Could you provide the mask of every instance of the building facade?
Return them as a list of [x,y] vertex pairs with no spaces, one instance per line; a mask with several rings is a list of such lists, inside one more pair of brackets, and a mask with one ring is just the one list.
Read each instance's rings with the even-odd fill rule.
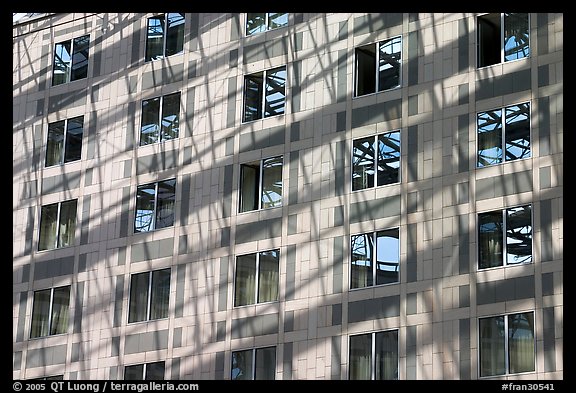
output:
[[40,14],[13,23],[13,378],[116,379],[562,379],[563,367],[563,13],[550,13],[230,14],[82,14]]

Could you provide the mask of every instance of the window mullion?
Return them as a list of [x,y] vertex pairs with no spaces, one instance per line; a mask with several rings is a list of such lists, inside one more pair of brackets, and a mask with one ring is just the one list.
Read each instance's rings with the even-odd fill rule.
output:
[[159,117],[158,122],[159,120],[158,137],[158,142],[162,142],[162,126],[163,112],[164,106],[163,108],[164,100],[163,102],[164,96],[160,96],[159,113]]
[[145,362],[143,366],[143,371],[142,380],[145,380],[146,378],[147,365]]
[[504,349],[505,353],[505,373],[509,375],[509,338],[508,327],[509,329],[508,322],[508,315],[504,315],[504,333],[505,345]]
[[168,22],[168,18],[169,16],[167,12],[165,15],[164,13],[164,23],[165,23],[163,31],[163,48],[162,57],[165,58],[166,56],[167,36]]
[[269,30],[269,14],[267,11],[265,14],[265,32]]
[[375,43],[376,47],[376,54],[375,59],[376,63],[375,70],[376,75],[375,80],[375,88],[374,92],[377,93],[379,90],[379,69],[380,53],[379,42],[377,42]]
[[73,63],[74,45],[74,39],[71,39],[70,42],[71,42],[70,49],[71,47],[70,54],[70,65],[68,69],[68,82],[71,82],[71,75]]
[[55,246],[54,248],[59,248],[60,220],[61,206],[61,202],[58,202],[57,216],[56,227]]
[[159,182],[156,182],[155,184],[154,203],[154,208],[152,218],[152,226],[151,230],[155,230],[156,228],[156,217],[158,209],[157,207],[158,203],[158,186]]
[[[373,156],[374,164],[374,186],[375,188],[379,185],[377,180],[378,176],[378,158],[379,150],[378,135],[375,135],[374,144],[374,158]],[[378,87],[378,83],[377,81],[377,85]]]
[[48,316],[48,329],[47,336],[51,335],[52,319],[53,300],[54,292],[54,288],[51,288],[50,293],[49,313]]
[[258,187],[258,199],[259,197],[258,204],[258,209],[262,209],[263,208],[262,204],[263,194],[262,196],[263,190],[263,168],[264,160],[260,160],[259,172]]
[[263,119],[266,117],[265,114],[266,93],[267,81],[267,72],[265,69],[263,72],[262,86],[262,90],[261,115],[261,119]]
[[64,127],[63,146],[62,151],[63,152],[60,164],[64,164],[65,163],[66,147],[67,136],[68,124],[68,119],[65,119],[64,126]]
[[502,163],[506,162],[506,107],[502,107],[501,113],[502,129],[501,141],[502,151]]
[[505,35],[504,30],[505,32],[505,27],[504,23],[505,23],[504,13],[501,13],[500,18],[501,16],[501,26],[500,31],[501,37],[500,44],[501,42],[500,49],[501,59],[500,63],[504,63],[505,59]]
[[376,353],[375,348],[375,334],[377,333],[371,333],[371,360],[371,380],[375,380],[376,356],[375,358]]
[[255,289],[255,295],[254,304],[258,304],[259,294],[259,272],[260,256],[260,252],[256,253],[256,260]]
[[252,362],[252,380],[256,380],[256,349],[252,349],[253,353]]
[[502,230],[503,230],[502,239],[503,244],[502,247],[503,262],[503,266],[507,266],[507,209],[503,209],[503,213]]
[[147,316],[146,320],[150,320],[151,311],[151,307],[152,287],[152,277],[153,271],[150,271],[149,274],[148,290],[147,309]]
[[377,252],[377,233],[375,230],[372,234],[373,242],[374,245],[372,254],[374,254],[371,256],[373,265],[372,268],[373,272],[372,270],[373,277],[372,286],[376,286],[377,281],[376,280],[376,270],[377,256],[376,258]]

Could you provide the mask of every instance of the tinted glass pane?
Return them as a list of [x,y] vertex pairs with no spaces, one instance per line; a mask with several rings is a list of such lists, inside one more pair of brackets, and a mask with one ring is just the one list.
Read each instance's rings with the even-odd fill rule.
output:
[[89,46],[90,36],[86,35],[75,39],[74,38],[73,47],[72,67],[71,74],[71,81],[82,79],[87,77],[88,64],[89,52]]
[[67,129],[66,139],[65,158],[64,162],[69,162],[79,160],[81,159],[82,138],[83,134],[83,116],[78,117],[74,118],[68,120]]
[[375,334],[375,380],[394,380],[398,379],[398,362],[399,358],[398,351],[398,330],[382,332]]
[[258,303],[273,301],[278,301],[279,267],[279,250],[273,250],[259,253],[259,276],[258,299]]
[[70,246],[74,244],[75,229],[76,220],[77,200],[73,200],[69,201],[63,202],[62,201],[60,209],[59,231],[58,238],[58,247],[63,247]]
[[497,317],[485,318],[479,319],[480,355],[480,376],[484,376],[501,375],[506,373],[504,318],[502,315]]
[[63,375],[57,375],[53,376],[49,376],[44,378],[44,380],[63,380]]
[[477,38],[478,46],[478,67],[482,67],[496,64],[501,62],[501,13],[494,13],[481,16],[477,18],[477,28],[478,34]]
[[[149,280],[150,272],[145,272],[143,273],[133,274],[131,278],[130,291],[129,315],[128,322],[130,323],[148,320],[148,306]],[[141,373],[138,379],[143,378]]]
[[359,96],[376,92],[376,48],[374,44],[370,44],[362,47],[356,48],[355,52],[356,56],[356,74],[355,72],[356,79],[355,83],[356,89],[356,96]]
[[359,288],[373,285],[373,269],[372,265],[374,244],[373,233],[368,234],[354,235],[351,238],[351,288]]
[[503,220],[501,211],[484,213],[478,215],[479,223],[479,268],[486,268],[504,265],[503,264]]
[[56,248],[57,232],[58,208],[58,203],[49,205],[43,206],[41,212],[40,230],[39,237],[39,251],[44,250],[52,249]]
[[383,134],[378,136],[378,148],[377,171],[378,186],[399,182],[400,154],[400,131]]
[[374,137],[368,137],[353,141],[352,173],[352,191],[373,187],[374,185],[375,160]]
[[150,363],[146,364],[146,373],[145,380],[164,380],[165,364],[165,362],[161,361],[163,362],[158,362]]
[[263,160],[262,177],[262,194],[261,198],[262,202],[261,207],[263,209],[282,205],[282,177],[283,157],[281,156],[275,157]]
[[255,379],[258,380],[275,380],[276,356],[276,347],[269,347],[267,348],[261,348],[256,350],[256,357],[255,364],[256,362]]
[[400,86],[401,55],[402,49],[402,42],[401,37],[395,37],[395,38],[388,40],[379,43],[379,66],[378,70],[379,74],[379,82],[378,91],[385,90]]
[[288,24],[288,13],[268,13],[268,29],[272,29],[289,25]]
[[50,335],[58,334],[62,334],[66,333],[68,329],[69,315],[70,285],[65,287],[58,288],[54,288],[52,312],[51,329]]
[[158,182],[157,210],[156,215],[155,229],[158,229],[173,226],[174,222],[175,194],[176,179],[172,179]]
[[30,336],[31,338],[47,336],[49,333],[49,323],[50,305],[51,289],[36,291],[34,294],[34,298]]
[[265,31],[266,29],[265,13],[247,13],[246,34],[247,36],[250,35]]
[[237,257],[235,278],[235,287],[234,306],[241,306],[250,304],[254,304],[256,300],[256,296],[255,292],[256,288],[256,254],[249,254]]
[[55,50],[53,68],[53,77],[52,84],[55,86],[60,84],[65,83],[70,81],[71,55],[71,41],[66,41],[55,45]]
[[153,17],[148,19],[147,31],[146,44],[146,50],[145,61],[155,60],[163,57],[164,35],[164,15]]
[[377,253],[376,258],[376,285],[399,282],[399,229],[391,229],[389,230],[381,231],[377,232],[377,244],[376,249]]
[[244,96],[244,110],[243,121],[246,122],[262,118],[263,83],[263,74],[261,73],[256,74],[245,77]]
[[509,315],[508,320],[509,370],[510,373],[530,372],[535,370],[534,326],[533,312],[524,313]]
[[136,211],[134,232],[146,232],[154,229],[155,195],[155,183],[145,184],[147,185],[138,186],[136,198]]
[[179,133],[179,122],[180,100],[180,93],[168,95],[163,97],[162,112],[162,119],[161,140],[165,140],[177,138]]
[[268,71],[266,74],[266,79],[265,112],[264,117],[266,117],[283,114],[285,110],[285,93],[286,71],[285,66]]
[[372,334],[363,334],[363,335],[350,336],[349,377],[350,380],[370,380],[372,377]]
[[185,13],[167,13],[167,26],[166,49],[166,56],[177,54],[183,52],[184,31],[185,23]]
[[531,205],[506,209],[506,231],[507,241],[506,245],[507,257],[507,264],[532,263],[532,230]]
[[530,144],[530,110],[529,103],[525,103],[508,107],[505,109],[506,119],[505,131],[506,151],[506,161],[531,157]]
[[142,105],[142,112],[141,131],[140,146],[145,145],[159,141],[159,127],[160,105],[160,97],[156,97],[148,100],[143,100]]
[[143,363],[138,365],[126,366],[125,369],[124,376],[124,380],[143,380],[144,367]]
[[240,204],[240,212],[252,211],[258,209],[259,196],[260,170],[260,163],[258,162],[241,165],[241,181]]
[[168,312],[170,288],[170,269],[165,269],[152,272],[152,281],[150,311],[150,320],[164,318],[168,318]]
[[482,167],[497,164],[502,162],[502,110],[495,110],[493,111],[479,113],[477,118],[478,138],[478,167]]
[[64,147],[64,135],[65,121],[59,121],[54,123],[50,123],[48,127],[48,135],[46,157],[46,167],[59,164],[63,163]]
[[231,380],[252,380],[253,378],[252,359],[254,350],[247,350],[245,351],[241,351],[233,352],[232,355]]
[[504,13],[504,51],[505,61],[507,61],[524,58],[530,56],[529,35],[529,18],[528,13]]

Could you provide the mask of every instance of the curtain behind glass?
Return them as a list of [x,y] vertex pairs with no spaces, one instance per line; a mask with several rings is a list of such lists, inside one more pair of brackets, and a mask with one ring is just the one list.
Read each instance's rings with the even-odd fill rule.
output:
[[58,247],[63,247],[70,246],[74,244],[76,218],[77,200],[69,200],[71,201],[62,202],[60,209],[60,215],[58,233]]
[[241,351],[233,352],[232,355],[231,380],[252,380],[253,378],[252,360],[253,354],[253,350],[247,350],[245,351]]
[[530,108],[529,103],[522,104],[506,107],[505,112],[505,141],[506,155],[505,159],[508,161],[513,160],[527,158],[531,156],[530,143]]
[[42,206],[41,213],[40,227],[39,240],[39,251],[44,250],[53,249],[56,247],[57,233],[58,207],[58,203],[50,204],[51,205]]
[[162,361],[161,362],[157,362],[151,363],[146,364],[146,374],[144,379],[147,380],[164,380],[165,367],[165,363],[166,362]]
[[504,13],[504,61],[514,60],[524,58],[530,56],[529,35],[529,17],[528,13]]
[[392,331],[380,332],[375,334],[375,380],[394,380],[398,379],[398,362],[399,358],[398,349],[398,333],[397,329]]
[[263,209],[280,206],[282,205],[282,175],[283,159],[282,155],[277,157],[274,157],[263,160],[262,165],[262,183],[261,208]]
[[369,137],[365,138],[359,139],[353,141],[352,173],[352,191],[368,188],[374,186],[375,156],[374,137]]
[[506,373],[504,318],[502,315],[497,317],[483,318],[479,320],[480,354],[480,376],[486,376],[501,375]]
[[164,22],[164,15],[153,17],[148,19],[147,29],[146,46],[146,50],[145,61],[149,61],[159,59],[163,57],[164,35]]
[[174,222],[175,189],[176,180],[173,179],[158,182],[157,206],[156,213],[155,229],[163,228],[173,226]]
[[373,259],[374,241],[372,232],[367,234],[355,235],[351,237],[351,285],[350,283],[351,288],[359,288],[373,285]]
[[185,25],[185,13],[167,13],[167,23],[166,46],[166,51],[165,55],[168,56],[181,53],[183,52],[184,31]]
[[499,211],[483,213],[478,215],[479,225],[479,268],[489,268],[503,265],[503,225],[502,212]]
[[124,376],[124,380],[143,380],[144,366],[143,364],[138,364],[140,365],[125,366]]
[[259,278],[258,299],[258,303],[274,301],[278,300],[279,267],[279,250],[273,250],[259,253]]
[[62,334],[66,333],[68,329],[69,313],[70,286],[64,286],[66,287],[54,288],[52,311],[51,329],[50,334],[53,335],[58,334]]
[[255,380],[275,380],[276,358],[276,347],[269,347],[267,348],[262,348],[256,349],[255,370]]
[[140,136],[140,146],[157,142],[159,139],[159,127],[160,105],[160,97],[154,98],[142,101],[141,135]]
[[533,312],[508,315],[508,334],[509,356],[509,373],[517,373],[535,371],[534,327]]
[[395,131],[378,136],[378,146],[377,169],[377,180],[378,186],[395,183],[399,182],[400,154],[400,131]]
[[378,70],[379,74],[378,83],[378,91],[381,91],[391,89],[400,86],[401,59],[402,47],[402,41],[401,36],[379,42],[379,63]]
[[43,290],[34,292],[33,306],[31,328],[31,332],[30,337],[33,338],[47,336],[49,333],[49,323],[50,305],[51,289]]
[[351,336],[350,339],[349,371],[349,380],[370,380],[372,377],[371,367],[372,363],[372,334],[363,334],[361,335]]
[[136,203],[136,210],[134,232],[146,232],[154,229],[155,195],[156,191],[154,183],[137,186]]
[[69,40],[64,42],[56,44],[55,49],[54,59],[53,66],[53,78],[52,82],[53,86],[69,82],[70,81],[71,57],[71,41]]
[[236,264],[235,289],[234,304],[236,306],[240,306],[254,304],[256,300],[255,286],[256,278],[256,254],[247,254],[249,255],[238,256]]
[[495,110],[493,111],[483,112],[478,114],[477,118],[478,140],[478,155],[477,166],[480,167],[501,163],[503,159],[502,152],[502,110]]
[[258,200],[260,176],[260,162],[252,162],[254,163],[243,164],[241,165],[240,208],[239,212],[244,212],[258,209]]
[[81,37],[75,38],[73,41],[73,50],[71,72],[71,81],[82,79],[87,77],[88,64],[89,52],[89,46],[90,36],[86,35]]
[[66,132],[66,144],[64,158],[64,163],[80,160],[81,158],[82,139],[83,133],[83,116],[79,116],[68,120]]
[[152,274],[150,312],[150,320],[160,319],[168,317],[169,298],[170,290],[170,269],[162,269],[164,270],[153,271]]
[[129,323],[143,321],[147,320],[148,302],[149,280],[150,273],[148,271],[143,273],[133,274],[131,278],[129,309],[129,316],[128,321]]
[[179,132],[179,122],[180,100],[180,93],[178,93],[167,95],[163,97],[162,108],[161,140],[161,141],[178,138]]
[[65,121],[57,121],[59,122],[50,123],[48,126],[48,134],[45,167],[60,164],[63,162],[64,148],[64,135]]

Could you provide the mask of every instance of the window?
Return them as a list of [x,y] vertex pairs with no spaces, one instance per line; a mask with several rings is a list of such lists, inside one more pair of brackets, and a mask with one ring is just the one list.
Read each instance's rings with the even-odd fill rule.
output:
[[181,53],[183,53],[184,32],[185,22],[185,13],[168,13],[149,18],[147,22],[146,50],[145,61],[155,60]]
[[240,170],[240,203],[239,212],[244,212],[281,206],[282,204],[282,178],[283,156],[279,156],[242,164]]
[[142,101],[142,116],[141,125],[140,146],[146,145],[172,139],[178,138],[179,128],[180,92],[171,94]]
[[235,279],[234,306],[241,306],[274,301],[278,301],[279,271],[279,249],[267,251],[239,256],[237,257]]
[[39,240],[39,251],[65,247],[73,245],[75,232],[76,219],[77,199],[65,201],[42,206],[41,213]]
[[31,329],[30,337],[35,338],[67,333],[68,328],[69,316],[70,285],[66,286],[36,291],[34,293]]
[[247,36],[288,25],[288,13],[247,13],[246,30],[246,34]]
[[125,366],[124,375],[124,380],[164,380],[165,364],[164,360],[159,362],[157,362],[142,364],[127,366]]
[[350,336],[349,361],[349,380],[398,380],[398,364],[399,360],[398,347],[398,330],[390,330],[381,332],[356,335]]
[[396,183],[400,182],[400,131],[394,131],[374,136],[358,139],[353,141],[352,161],[352,190],[354,191],[379,186]]
[[528,102],[490,111],[482,112],[477,115],[478,147],[477,167],[482,167],[498,164],[504,162],[527,158],[531,157],[530,142],[530,105]]
[[356,67],[355,82],[355,96],[360,96],[381,91],[392,89],[401,85],[401,68],[402,38],[399,36],[390,39],[356,48],[355,53],[355,63]]
[[529,31],[529,13],[493,13],[477,17],[478,67],[483,67],[528,57],[530,54]]
[[[479,226],[479,269],[508,265],[515,265],[528,263],[532,262],[532,217],[531,205],[527,205],[507,209],[482,213],[478,214]],[[505,243],[503,237],[506,236]]]
[[232,352],[231,380],[275,380],[276,356],[276,347],[266,347],[262,348]]
[[53,67],[53,74],[52,85],[54,86],[85,78],[87,77],[89,50],[90,35],[86,35],[81,37],[66,41],[56,44],[55,49]]
[[479,319],[479,364],[481,377],[528,372],[535,371],[534,316],[533,312],[520,313]]
[[351,240],[351,280],[350,287],[351,289],[399,282],[399,228],[394,228],[375,232],[356,235],[352,235]]
[[172,226],[174,223],[174,214],[175,192],[176,178],[138,186],[136,198],[135,233],[146,232]]
[[33,380],[64,380],[63,375],[54,375],[52,376],[48,376],[36,378],[30,379]]
[[83,116],[79,116],[71,119],[54,122],[48,125],[48,134],[45,167],[81,160],[81,156],[83,129]]
[[285,94],[286,72],[286,67],[282,66],[277,68],[245,76],[244,83],[244,107],[243,122],[247,122],[272,116],[283,114],[285,110]]
[[130,289],[129,312],[128,322],[130,323],[160,319],[168,317],[168,312],[170,288],[170,268],[159,270],[134,274],[131,277]]

